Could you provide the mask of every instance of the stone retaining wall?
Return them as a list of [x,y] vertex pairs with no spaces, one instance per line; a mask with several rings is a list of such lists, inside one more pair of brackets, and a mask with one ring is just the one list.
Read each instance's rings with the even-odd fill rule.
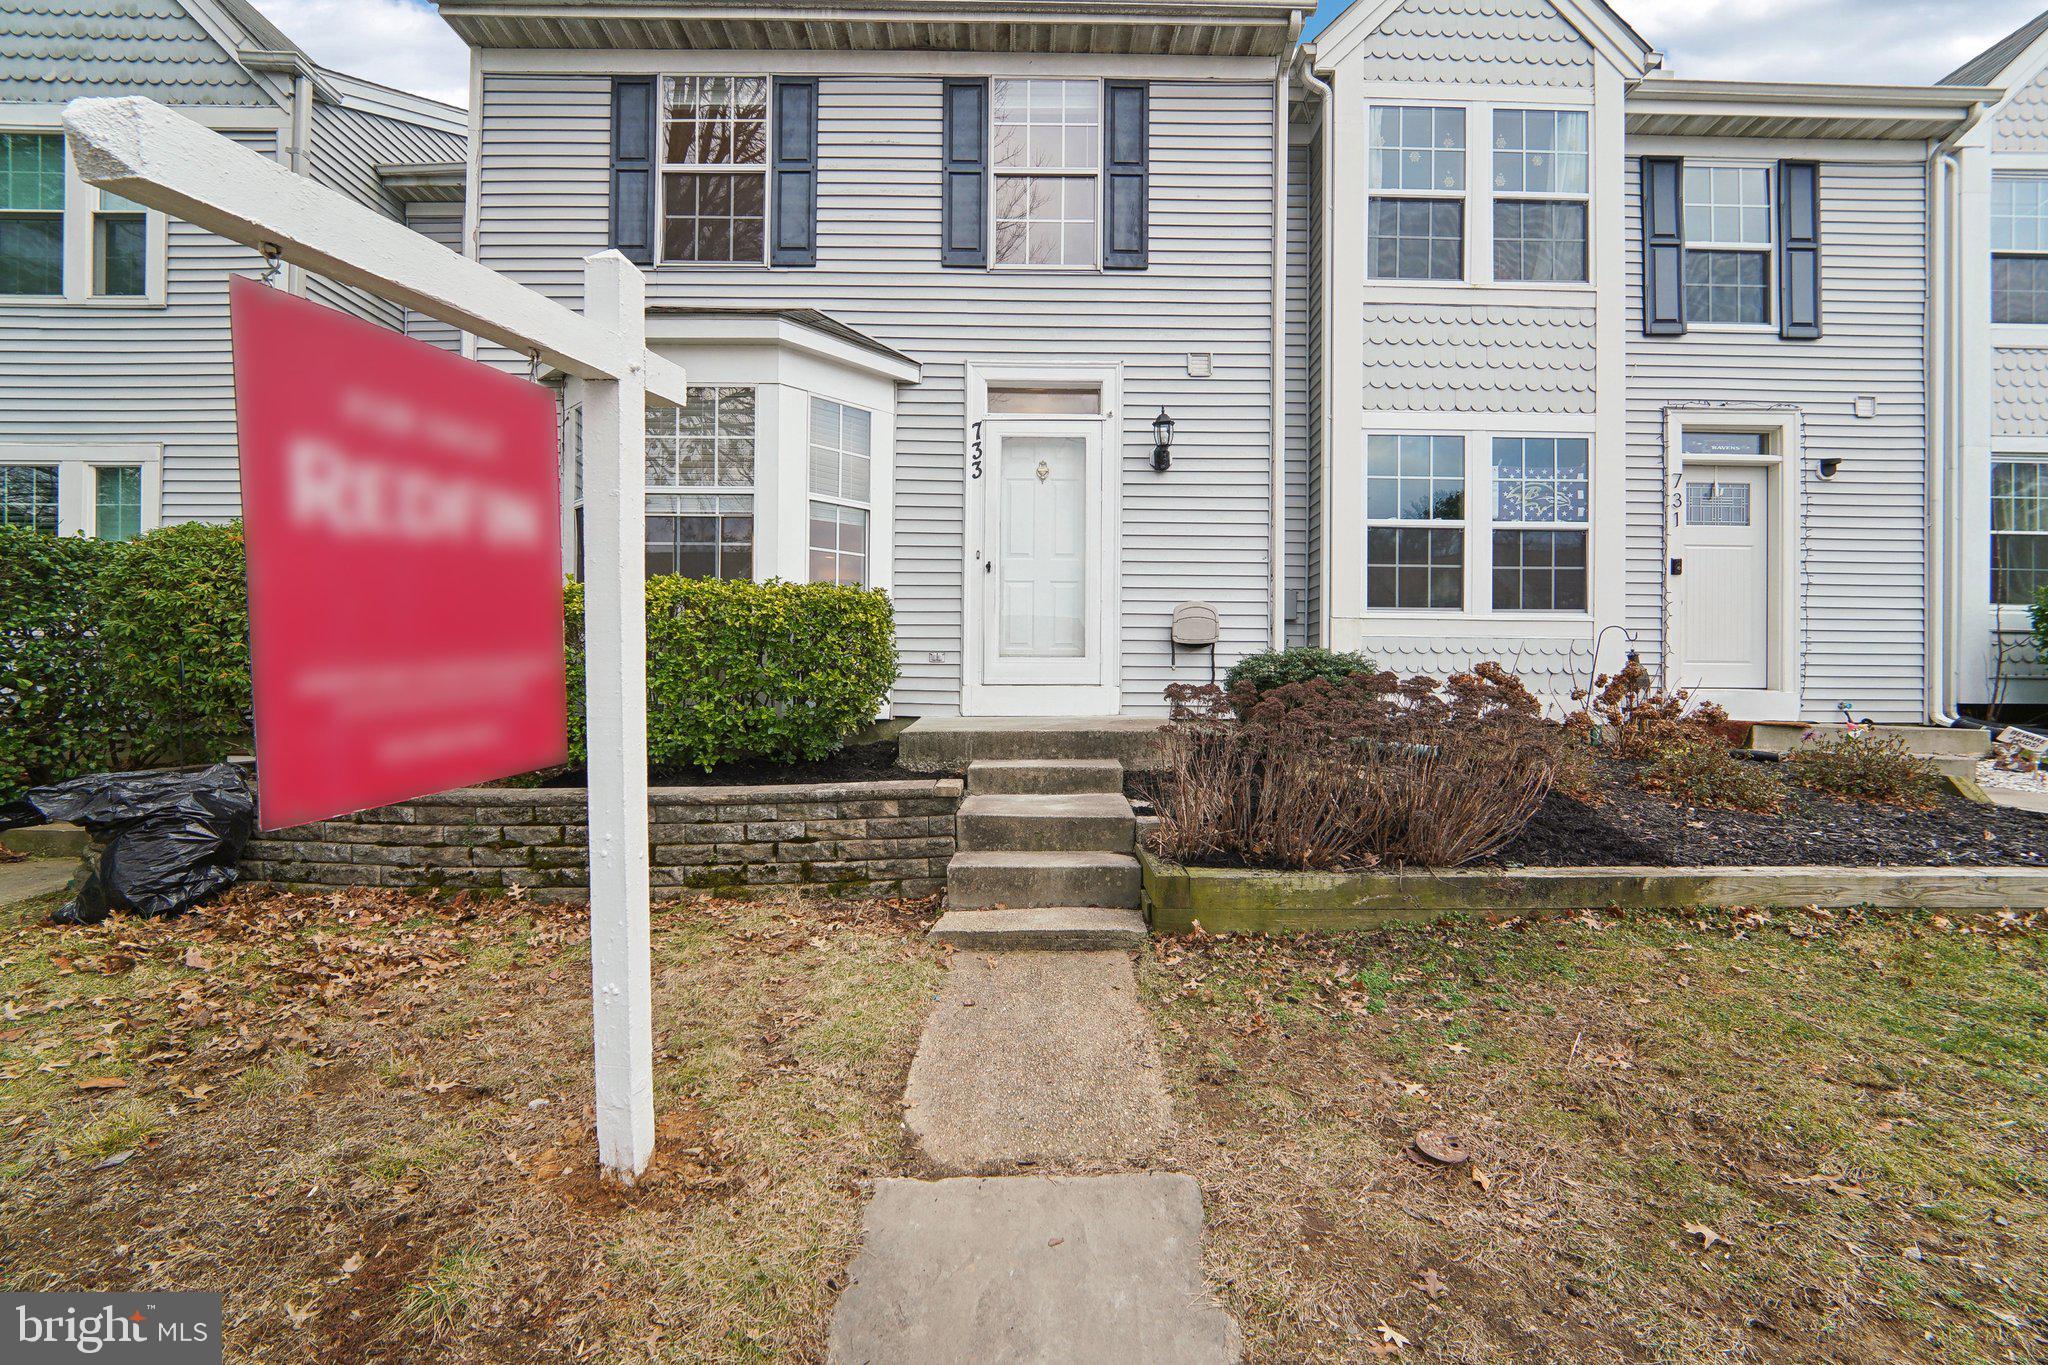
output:
[[[806,891],[883,896],[923,896],[941,890],[955,845],[955,817],[963,787],[958,779],[923,779],[820,786],[655,789],[651,794],[652,885],[656,898],[704,890]],[[242,867],[247,880],[302,887],[380,886],[414,889],[501,890],[516,886],[550,899],[581,899],[587,892],[587,796],[583,790],[470,789],[263,836],[249,844]]]

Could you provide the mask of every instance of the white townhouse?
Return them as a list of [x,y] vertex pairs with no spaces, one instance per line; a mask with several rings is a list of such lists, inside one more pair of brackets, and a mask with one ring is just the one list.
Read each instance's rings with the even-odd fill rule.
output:
[[[0,524],[120,540],[170,521],[231,519],[239,510],[227,296],[229,275],[263,273],[260,254],[83,183],[70,163],[59,126],[63,104],[80,97],[147,96],[451,246],[459,244],[466,169],[464,111],[320,68],[244,0],[0,0]],[[360,292],[293,269],[281,281],[293,291],[450,349],[460,343],[452,331]]]
[[1946,520],[1956,533],[1940,566],[1949,587],[1936,631],[1944,666],[1935,711],[2048,704],[2048,674],[2033,645],[2028,608],[2048,583],[2048,13],[2044,13],[1945,78],[1944,85],[1992,88],[1987,113],[1937,162],[1937,189],[1959,228],[1941,265],[1950,314],[1937,355],[1943,380],[1942,435],[1957,453],[1940,489]]
[[1635,649],[1669,685],[1692,687],[1745,720],[1922,719],[1939,707],[1934,669],[1942,477],[1951,453],[1933,428],[1938,295],[1932,265],[1956,230],[1933,200],[1937,161],[1995,94],[1968,86],[1877,87],[1675,80],[1614,10],[1596,0],[1360,0],[1307,47],[1299,71],[1313,109],[1296,127],[1310,213],[1301,314],[1310,372],[1296,380],[1309,499],[1308,638],[1362,651],[1402,669],[1438,672],[1498,657],[1559,698]]

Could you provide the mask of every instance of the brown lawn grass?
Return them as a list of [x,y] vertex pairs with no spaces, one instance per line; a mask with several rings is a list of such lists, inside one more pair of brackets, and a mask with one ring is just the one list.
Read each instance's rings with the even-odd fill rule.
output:
[[656,1076],[663,1141],[651,1178],[624,1194],[597,1181],[590,1109],[589,967],[582,911],[496,901],[439,902],[371,891],[323,898],[244,892],[180,920],[58,930],[38,922],[48,902],[0,911],[0,1275],[4,1289],[218,1289],[226,1292],[228,1357],[247,1360],[800,1360],[820,1358],[825,1324],[856,1241],[863,1180],[902,1169],[899,1095],[939,970],[913,905],[696,903],[655,912]]
[[[1250,1359],[1283,1362],[1413,1359],[1476,1361],[2012,1361],[2048,1359],[2048,931],[2038,917],[1983,923],[1795,915],[1688,922],[1665,918],[1444,928],[1294,940],[1176,940],[1159,945],[1144,975],[1162,1027],[1181,1131],[1178,1159],[1205,1187],[1210,1277],[1244,1326]],[[1434,1166],[1408,1150],[1424,1129],[1456,1136],[1473,1154],[1468,1167]]]

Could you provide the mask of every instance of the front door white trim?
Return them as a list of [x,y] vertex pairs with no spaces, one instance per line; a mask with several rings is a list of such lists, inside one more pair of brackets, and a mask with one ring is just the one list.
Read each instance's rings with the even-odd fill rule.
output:
[[[1739,720],[1799,720],[1802,709],[1802,672],[1799,645],[1799,551],[1804,460],[1801,415],[1795,408],[1725,407],[1670,408],[1665,411],[1666,482],[1664,515],[1669,553],[1664,567],[1667,687],[1691,689],[1697,699],[1720,705]],[[1694,464],[1709,466],[1760,466],[1766,473],[1769,526],[1769,565],[1766,686],[1761,689],[1694,688],[1688,671],[1684,621],[1685,592],[1702,588],[1701,581],[1670,570],[1685,559],[1684,488],[1687,433],[1755,433],[1765,437],[1762,454],[1717,453],[1694,457]]]
[[[1111,716],[1120,713],[1120,572],[1122,456],[1121,367],[1081,364],[967,366],[967,416],[963,486],[961,713],[968,716]],[[1084,666],[1048,670],[1044,681],[1023,681],[1015,674],[992,673],[988,665],[994,574],[985,567],[996,547],[990,518],[1001,440],[1007,435],[1053,435],[1069,433],[1088,436],[1088,486],[1083,499],[1090,517],[1086,543],[1090,576],[1087,608],[1089,647]],[[1098,416],[989,417],[988,392],[991,386],[1094,386],[1102,395]]]

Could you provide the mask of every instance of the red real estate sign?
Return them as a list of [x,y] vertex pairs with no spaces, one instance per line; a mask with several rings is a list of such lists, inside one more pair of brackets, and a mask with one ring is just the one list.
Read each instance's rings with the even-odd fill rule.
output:
[[558,764],[566,758],[562,569],[554,400],[544,388],[240,277],[231,294],[234,365],[249,586],[260,822],[265,830],[286,827]]

